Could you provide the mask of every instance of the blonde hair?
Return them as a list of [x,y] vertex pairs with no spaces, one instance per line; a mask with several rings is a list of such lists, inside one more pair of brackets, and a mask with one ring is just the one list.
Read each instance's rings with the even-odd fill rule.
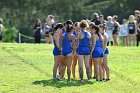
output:
[[131,17],[134,21],[135,18],[134,15],[130,15],[129,18],[130,19]]
[[86,20],[82,20],[80,23],[80,27],[83,29],[89,27],[87,21]]
[[112,21],[112,16],[108,16],[107,19],[111,19]]

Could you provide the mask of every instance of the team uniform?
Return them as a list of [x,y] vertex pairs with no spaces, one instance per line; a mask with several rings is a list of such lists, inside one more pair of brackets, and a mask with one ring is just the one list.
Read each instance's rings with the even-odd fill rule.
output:
[[72,53],[72,42],[69,38],[69,35],[70,33],[65,32],[64,35],[62,42],[62,54],[63,56],[67,56],[68,54]]
[[90,33],[85,30],[81,30],[82,34],[83,32],[84,38],[80,39],[79,41],[78,50],[77,48],[78,55],[90,55],[90,39],[88,37],[88,33]]
[[54,44],[53,55],[56,56],[61,55],[61,52],[57,46],[55,40],[53,40]]
[[135,34],[135,22],[129,22],[128,24],[128,28],[129,34]]
[[[104,54],[108,55],[109,54],[109,50],[107,46],[104,52]],[[107,33],[105,32],[101,35],[106,35],[108,37]]]
[[100,58],[104,56],[104,53],[102,47],[102,41],[100,37],[99,38],[96,42],[96,44],[94,50],[92,54],[92,58]]

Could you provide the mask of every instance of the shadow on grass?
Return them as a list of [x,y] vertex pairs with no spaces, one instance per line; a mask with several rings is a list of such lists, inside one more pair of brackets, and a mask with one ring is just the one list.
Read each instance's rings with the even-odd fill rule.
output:
[[78,80],[74,80],[74,79],[70,81],[72,82],[67,82],[67,80],[62,80],[64,81],[60,80],[55,80],[49,79],[51,80],[43,80],[31,82],[35,85],[41,85],[45,87],[47,86],[51,86],[59,88],[65,87],[78,86],[89,84],[93,84],[93,82],[87,82],[87,80],[84,80],[84,83],[82,83]]

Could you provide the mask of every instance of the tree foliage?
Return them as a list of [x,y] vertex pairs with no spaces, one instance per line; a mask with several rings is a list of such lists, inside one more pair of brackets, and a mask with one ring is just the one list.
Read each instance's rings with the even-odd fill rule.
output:
[[23,34],[32,36],[33,34],[33,26],[35,22],[36,19],[39,18],[43,21],[41,22],[44,23],[46,16],[50,14],[54,15],[57,22],[63,22],[66,20],[70,19],[75,22],[78,21],[79,21],[84,18],[87,18],[91,19],[93,13],[95,12],[106,15],[105,16],[105,17],[109,15],[118,15],[120,19],[125,18],[123,17],[128,18],[129,15],[132,14],[135,9],[139,9],[140,4],[139,1],[140,0],[0,0],[0,17],[3,19],[5,28],[6,27],[14,27],[19,30]]

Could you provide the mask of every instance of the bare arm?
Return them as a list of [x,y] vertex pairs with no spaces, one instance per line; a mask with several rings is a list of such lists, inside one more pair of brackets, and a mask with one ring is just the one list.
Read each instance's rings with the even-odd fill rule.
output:
[[102,35],[100,35],[100,37],[102,41],[102,48],[104,52],[105,48],[104,39]]
[[116,26],[118,27],[117,30],[118,32],[120,29],[120,24],[117,22],[115,22]]
[[81,33],[79,31],[77,38],[77,40],[75,44],[76,49],[77,49],[79,42],[81,35]]
[[105,51],[105,50],[107,46],[108,39],[107,35],[102,36],[104,37],[104,46],[103,50]]
[[[54,34],[53,38],[54,38],[56,45],[59,49],[61,52],[61,44],[59,44],[59,36],[55,34]],[[61,40],[60,41],[61,43]]]
[[91,40],[92,44],[91,47],[91,51],[90,55],[92,55],[93,52],[96,44],[96,39],[97,35],[93,35],[95,36],[92,36]]
[[135,26],[135,34],[137,34],[137,26],[136,22],[134,22]]

